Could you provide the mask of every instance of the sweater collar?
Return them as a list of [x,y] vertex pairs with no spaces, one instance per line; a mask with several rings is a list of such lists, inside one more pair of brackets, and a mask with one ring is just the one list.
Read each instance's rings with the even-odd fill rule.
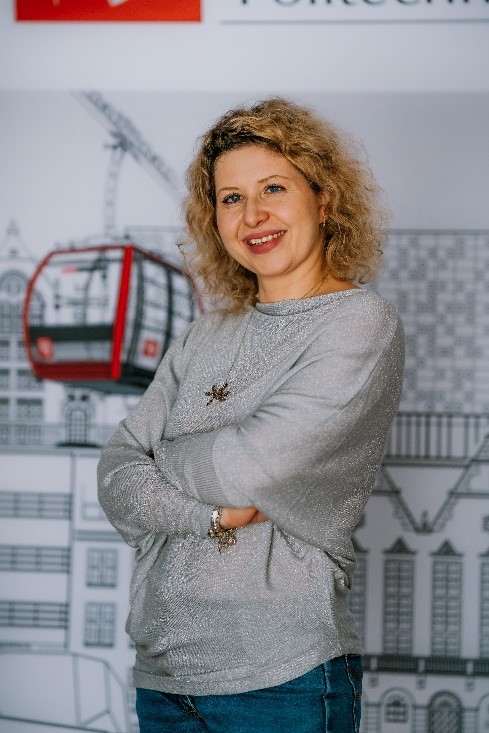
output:
[[292,315],[309,311],[344,299],[350,297],[354,294],[364,292],[362,289],[356,288],[350,289],[304,299],[288,300],[266,303],[257,302],[255,308],[261,313],[268,315]]

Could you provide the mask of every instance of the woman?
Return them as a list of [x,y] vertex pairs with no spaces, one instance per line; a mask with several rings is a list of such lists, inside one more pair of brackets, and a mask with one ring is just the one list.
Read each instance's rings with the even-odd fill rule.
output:
[[383,237],[375,201],[376,188],[367,168],[353,154],[338,132],[308,111],[286,100],[272,99],[223,115],[204,137],[188,173],[187,226],[195,248],[193,267],[220,307],[197,322],[167,351],[153,382],[131,415],[123,421],[104,451],[99,466],[99,499],[110,521],[137,553],[127,629],[138,650],[134,672],[141,732],[182,731],[221,733],[277,731],[355,733],[360,726],[361,646],[347,602],[355,561],[350,535],[359,521],[381,461],[387,435],[400,398],[403,362],[403,333],[396,311],[376,293],[357,287],[374,274]]

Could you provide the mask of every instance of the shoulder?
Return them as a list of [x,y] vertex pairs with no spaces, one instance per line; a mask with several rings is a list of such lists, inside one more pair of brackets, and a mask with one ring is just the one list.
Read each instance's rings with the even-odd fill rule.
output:
[[397,323],[399,320],[399,316],[395,307],[379,293],[374,290],[360,288],[353,291],[348,291],[349,297],[339,300],[337,309],[339,317],[355,317],[359,319],[363,322],[384,324],[384,325]]
[[393,337],[396,332],[402,331],[402,323],[399,315],[394,305],[376,291],[372,290],[361,290],[361,296],[358,300],[358,315],[360,323],[369,328],[373,335],[384,336],[389,340]]
[[399,315],[395,307],[375,290],[358,289],[353,291],[348,291],[348,296],[339,299],[328,312],[325,322],[332,327],[342,325],[355,333],[364,332],[366,336],[379,337],[384,333],[388,337],[394,333],[401,324]]
[[393,386],[401,382],[404,359],[404,343],[400,321],[395,308],[375,291],[359,290],[347,291],[334,298],[325,298],[320,306],[314,309],[314,330],[305,329],[307,343],[292,367],[294,378],[303,380],[303,388],[307,391],[312,385],[323,400],[337,399],[347,401],[375,383],[384,389],[392,387],[392,395],[398,395]]
[[348,293],[347,297],[340,298],[326,307],[316,334],[315,348],[334,350],[339,354],[360,353],[377,361],[395,342],[402,352],[404,338],[402,324],[396,308],[375,290],[359,289]]

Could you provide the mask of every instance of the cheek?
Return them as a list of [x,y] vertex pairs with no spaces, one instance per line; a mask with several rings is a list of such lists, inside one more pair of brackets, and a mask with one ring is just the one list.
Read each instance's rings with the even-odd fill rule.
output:
[[231,239],[234,239],[235,233],[235,226],[233,223],[232,218],[228,215],[221,215],[217,214],[216,219],[216,223],[217,229],[221,238],[224,242]]

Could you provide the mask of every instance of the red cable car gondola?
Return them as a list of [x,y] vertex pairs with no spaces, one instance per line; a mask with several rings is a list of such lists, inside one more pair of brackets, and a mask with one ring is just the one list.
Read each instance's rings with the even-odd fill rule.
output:
[[24,306],[24,333],[27,352],[34,373],[37,377],[70,383],[108,393],[140,393],[148,386],[164,353],[170,344],[202,310],[198,296],[189,278],[177,267],[161,257],[129,243],[56,250],[48,254],[39,265],[28,286]]

